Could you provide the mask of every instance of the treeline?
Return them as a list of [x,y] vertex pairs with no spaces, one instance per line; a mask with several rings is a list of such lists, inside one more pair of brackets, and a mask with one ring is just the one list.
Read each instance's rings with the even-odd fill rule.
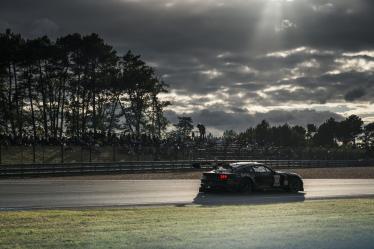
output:
[[254,145],[258,147],[268,147],[272,146],[279,147],[322,147],[326,148],[343,147],[361,148],[369,150],[374,150],[374,123],[370,123],[365,125],[361,118],[355,115],[351,115],[344,120],[340,121],[330,118],[318,127],[314,124],[310,124],[305,128],[301,126],[291,126],[287,124],[279,126],[270,126],[268,122],[264,120],[255,127],[248,128],[245,132],[238,133],[238,134],[231,130],[225,131],[223,137],[227,141],[236,141],[242,144],[247,144]]
[[45,36],[33,39],[27,39],[8,30],[0,35],[0,134],[15,141],[21,141],[26,138],[33,140],[60,141],[67,137],[78,141],[84,139],[94,139],[101,136],[110,136],[116,132],[126,133],[138,137],[142,134],[146,134],[152,137],[160,137],[167,125],[167,121],[163,114],[163,109],[171,103],[160,99],[160,94],[168,92],[168,86],[158,78],[153,68],[149,66],[136,55],[129,51],[123,56],[119,56],[115,50],[96,34],[87,35],[71,34],[59,38],[54,41]]

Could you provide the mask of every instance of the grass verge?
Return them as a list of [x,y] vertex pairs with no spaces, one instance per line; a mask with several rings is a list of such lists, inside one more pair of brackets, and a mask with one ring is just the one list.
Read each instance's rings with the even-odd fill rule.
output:
[[213,206],[161,207],[110,209],[69,210],[8,211],[0,212],[0,248],[142,248],[184,248],[291,248],[373,248],[374,240],[374,199],[352,199],[350,200],[308,201],[297,203],[242,206]]

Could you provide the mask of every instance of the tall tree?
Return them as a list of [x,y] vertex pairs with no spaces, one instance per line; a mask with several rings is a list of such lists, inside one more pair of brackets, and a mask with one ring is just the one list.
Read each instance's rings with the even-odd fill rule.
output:
[[237,137],[237,133],[233,130],[225,130],[222,137],[225,142],[226,145],[228,145],[233,142],[234,142]]
[[373,151],[374,149],[374,122],[367,124],[364,128],[364,132],[363,141],[365,148],[368,151]]
[[337,125],[338,125],[334,118],[330,118],[322,124],[319,127],[313,139],[314,144],[318,146],[322,146],[331,147],[336,146],[336,133]]
[[309,143],[310,142],[311,142],[314,135],[317,131],[317,128],[315,124],[308,124],[307,126],[307,130],[306,137]]
[[129,52],[122,58],[118,57],[115,50],[96,34],[83,36],[79,34],[70,34],[53,41],[45,36],[25,41],[22,37],[8,30],[0,35],[0,132],[7,135],[12,135],[13,140],[22,141],[24,136],[32,136],[34,141],[41,136],[46,140],[57,142],[65,136],[79,140],[84,139],[96,138],[99,131],[102,135],[117,132],[129,132],[138,136],[142,133],[148,133],[160,137],[168,124],[162,112],[170,103],[159,96],[167,91],[168,86],[157,78],[155,71],[137,56]]
[[150,133],[155,137],[161,138],[161,134],[163,130],[165,130],[169,122],[168,121],[164,116],[163,114],[164,110],[167,106],[172,105],[170,101],[161,100],[159,96],[160,94],[167,93],[168,91],[168,85],[164,83],[166,82],[160,81],[156,81],[152,88],[151,95],[151,102],[150,115],[149,113],[150,119]]
[[148,119],[147,121],[146,110],[151,106],[152,100],[152,95],[155,90],[155,88],[159,82],[156,77],[154,71],[151,67],[147,66],[145,62],[141,60],[139,55],[135,55],[129,50],[126,55],[122,58],[121,65],[122,80],[126,83],[126,97],[128,101],[127,105],[122,103],[122,109],[129,127],[135,134],[138,138],[140,136],[141,132],[146,130]]
[[6,106],[4,116],[5,129],[7,132],[10,128],[13,137],[22,137],[24,129],[23,104],[23,92],[19,80],[21,56],[22,52],[21,49],[24,42],[20,35],[12,33],[8,28],[4,34],[0,34],[0,63],[2,68],[1,89],[3,92],[2,96]]
[[184,139],[186,139],[190,138],[191,133],[194,127],[192,118],[190,117],[185,116],[182,116],[178,117],[178,123],[177,123],[173,125],[177,128],[177,132],[180,137]]
[[355,144],[355,138],[362,132],[362,128],[363,122],[361,118],[355,115],[352,115],[337,124],[336,135],[338,140],[339,140],[345,145],[349,143],[351,143]]
[[270,127],[269,123],[265,120],[264,119],[261,123],[256,126],[254,131],[255,135],[255,139],[257,144],[261,146],[264,146],[269,144],[270,142],[270,133],[269,131]]
[[86,134],[88,129],[92,129],[95,138],[98,129],[105,130],[107,114],[107,110],[110,92],[111,84],[117,73],[118,58],[113,48],[105,43],[103,39],[96,34],[92,34],[87,36],[82,36],[78,34],[74,34],[58,39],[57,44],[63,48],[67,54],[67,61],[66,66],[71,73],[70,78],[71,80],[69,97],[71,100],[69,108],[72,111],[67,116],[70,132],[79,137]]

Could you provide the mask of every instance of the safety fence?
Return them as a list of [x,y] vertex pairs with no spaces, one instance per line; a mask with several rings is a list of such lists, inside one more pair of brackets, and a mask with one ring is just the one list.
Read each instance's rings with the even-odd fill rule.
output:
[[77,145],[36,145],[32,146],[2,145],[0,142],[0,165],[15,164],[50,164],[73,163],[113,163],[133,161],[177,161],[208,160],[212,159],[219,160],[255,160],[259,159],[278,160],[286,159],[287,160],[353,160],[374,158],[374,153],[369,153],[363,149],[343,148],[311,148],[307,147],[303,148],[278,148],[274,147],[268,148],[245,148],[233,144],[229,146],[193,146],[181,147],[170,145],[163,145],[157,148],[150,146],[133,147],[124,145],[89,145],[85,146]]
[[[41,176],[50,175],[72,175],[95,174],[107,174],[120,173],[143,172],[174,171],[208,169],[212,168],[218,163],[226,163],[244,161],[242,160],[225,160],[221,161],[213,160],[192,160],[187,161],[132,161],[112,163],[80,163],[38,164],[0,165],[0,178],[23,177]],[[256,162],[263,163],[275,169],[290,168],[300,168],[353,167],[367,167],[374,166],[374,160],[252,160]]]

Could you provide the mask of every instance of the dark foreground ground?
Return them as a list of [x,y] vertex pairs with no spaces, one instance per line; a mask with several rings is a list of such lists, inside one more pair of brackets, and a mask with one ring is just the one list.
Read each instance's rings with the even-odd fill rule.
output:
[[157,249],[223,249],[232,248],[241,249],[260,248],[267,249],[271,248],[304,249],[372,249],[374,242],[374,199],[352,199],[348,200],[310,201],[303,202],[261,205],[217,206],[201,206],[133,208],[115,209],[63,210],[14,211],[0,212],[0,248],[5,249],[40,249],[106,248]]

